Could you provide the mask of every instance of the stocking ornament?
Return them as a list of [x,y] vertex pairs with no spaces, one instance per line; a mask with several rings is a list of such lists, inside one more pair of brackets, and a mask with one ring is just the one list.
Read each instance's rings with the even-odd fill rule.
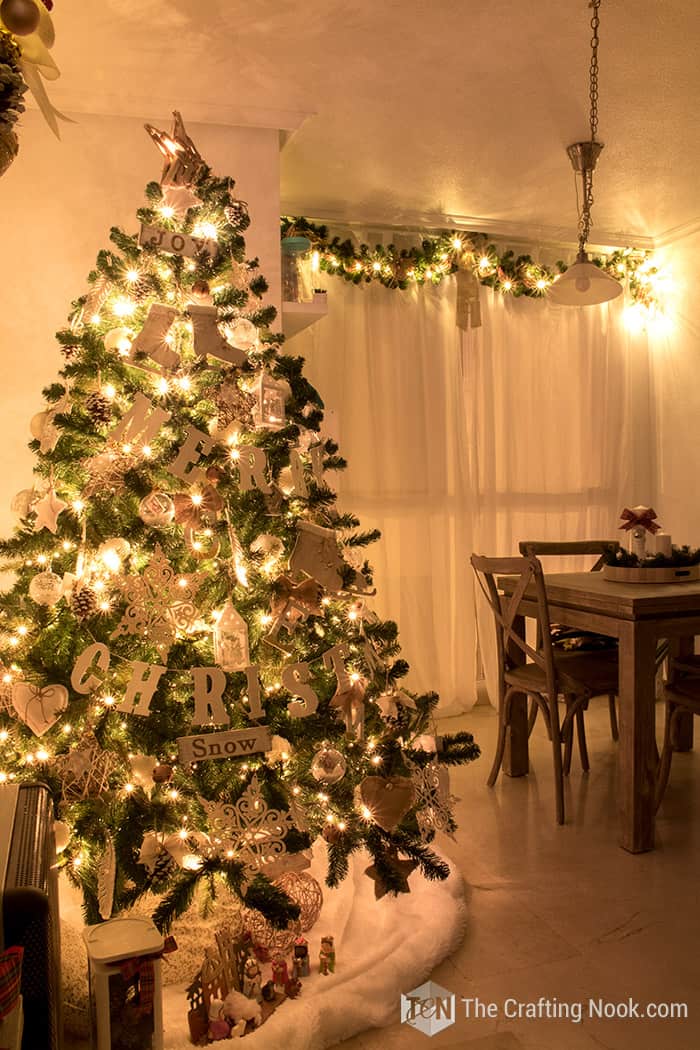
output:
[[302,521],[297,524],[297,540],[289,562],[290,568],[293,572],[304,572],[316,580],[328,591],[332,593],[341,590],[343,585],[342,570],[344,563],[339,552],[335,531],[307,522]]
[[216,307],[211,306],[197,305],[191,303],[186,307],[192,321],[194,337],[194,348],[197,355],[204,358],[209,355],[233,365],[239,365],[247,360],[246,354],[229,343],[220,332],[218,326],[218,315]]
[[143,328],[134,341],[131,347],[131,354],[135,358],[144,354],[164,368],[172,370],[178,367],[180,363],[179,355],[167,345],[165,338],[177,314],[176,310],[172,307],[156,303],[151,305]]

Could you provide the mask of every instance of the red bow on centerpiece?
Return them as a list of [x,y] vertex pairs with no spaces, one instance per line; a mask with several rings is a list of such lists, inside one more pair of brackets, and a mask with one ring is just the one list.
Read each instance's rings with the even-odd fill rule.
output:
[[119,967],[123,980],[128,983],[136,978],[138,982],[138,1012],[142,1015],[152,1014],[155,986],[155,980],[154,961],[178,948],[173,936],[167,936],[161,951],[151,955],[131,958],[121,963]]
[[619,526],[620,529],[626,530],[630,530],[637,527],[642,527],[653,535],[660,530],[660,525],[655,522],[657,516],[653,508],[647,507],[639,506],[631,509],[625,508],[621,513],[622,522]]

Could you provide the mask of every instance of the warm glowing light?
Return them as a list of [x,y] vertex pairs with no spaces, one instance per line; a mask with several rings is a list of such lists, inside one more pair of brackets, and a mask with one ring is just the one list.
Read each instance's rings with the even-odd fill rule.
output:
[[107,384],[101,389],[104,396],[111,400],[115,397],[117,392],[115,387],[111,384]]
[[72,731],[72,726],[69,724],[65,724],[62,729],[62,730],[65,735],[69,735]]
[[239,448],[233,447],[235,448],[231,448],[229,455],[232,460],[236,461],[240,460],[240,456],[241,454]]
[[331,601],[331,599],[327,597],[323,597],[321,601],[321,604],[326,607],[330,605]]
[[379,272],[381,269],[381,263],[377,261],[376,261],[372,264],[372,268],[375,272]]
[[191,380],[189,376],[182,376],[177,378],[177,383],[181,390],[186,392],[191,390]]
[[546,279],[540,278],[536,281],[535,286],[536,288],[541,291],[547,288],[548,283]]
[[218,236],[218,229],[216,225],[211,222],[203,221],[196,224],[193,230],[193,236],[206,238],[217,241]]
[[166,219],[172,219],[175,214],[175,210],[172,206],[168,205],[161,205],[158,209],[161,216]]
[[191,496],[191,501],[194,506],[200,506],[203,501],[203,495],[198,492],[194,492]]
[[503,290],[507,292],[512,290],[513,285],[511,281],[507,279],[503,281],[501,286]]
[[320,254],[318,250],[313,250],[311,257],[311,268],[312,272],[318,272],[320,269]]
[[41,748],[36,751],[36,759],[40,762],[44,762],[48,761],[49,757],[50,757],[49,752],[44,749],[45,748]]
[[129,782],[125,784],[124,789],[127,794],[134,793],[132,792],[136,789],[133,783]]
[[105,583],[103,579],[95,580],[92,586],[94,591],[97,593],[101,593],[105,588]]
[[46,556],[42,554],[37,557],[37,563],[41,565],[45,565],[46,564],[48,560]]
[[[100,552],[100,557],[103,563],[108,570],[114,573],[118,573],[122,566],[122,561],[118,553],[114,548],[107,547]],[[96,581],[103,586],[99,589],[104,589],[104,581]],[[97,584],[93,589],[98,590]]]
[[96,313],[91,316],[90,321],[93,325],[99,325],[101,322],[101,318],[99,314]]
[[28,629],[26,625],[22,624],[17,627],[17,633],[22,637],[26,636]]
[[122,446],[122,452],[127,455],[131,453],[133,447],[131,443],[124,443]]
[[100,611],[104,612],[109,611],[111,606],[109,600],[103,599],[99,604]]
[[368,821],[372,819],[372,815],[371,811],[368,807],[363,805],[361,809],[361,815],[364,820]]
[[85,504],[81,499],[77,499],[72,502],[72,508],[76,513],[80,514],[85,508]]
[[130,316],[134,314],[136,307],[135,301],[120,296],[112,305],[112,311],[114,315],[121,318]]
[[203,863],[201,858],[193,854],[186,854],[182,860],[182,865],[184,869],[194,871],[198,870],[202,867]]
[[339,821],[337,826],[340,831],[344,831],[346,828],[346,823],[343,821]]
[[371,760],[372,764],[376,766],[380,765],[382,761],[382,757],[378,755],[374,755]]
[[298,796],[301,792],[301,788],[300,790],[299,786],[294,786],[292,789],[292,794],[296,796]]
[[452,241],[452,247],[457,251],[461,250],[462,246],[462,241],[460,237],[455,237]]
[[169,387],[169,383],[166,377],[160,377],[157,381],[157,390],[159,394],[164,395],[168,393]]
[[6,742],[9,736],[8,730],[4,729],[0,731],[0,742]]
[[11,646],[16,647],[19,643],[19,637],[12,635],[9,640]]
[[319,792],[317,796],[319,800],[320,801],[324,803],[328,802],[329,800],[329,796],[323,792]]
[[479,260],[478,267],[479,265],[479,269],[483,271],[491,268],[491,260],[486,256],[482,256]]
[[115,703],[115,698],[111,695],[107,695],[102,698],[103,705],[107,706],[113,706]]
[[182,828],[179,832],[178,834],[180,839],[184,841],[188,838],[188,833],[186,829]]
[[172,800],[176,800],[179,796],[179,794],[177,790],[176,789],[172,789],[168,791],[168,795]]
[[350,680],[353,684],[358,682],[359,681],[360,681],[361,676],[360,674],[356,672],[352,672],[350,675]]
[[182,588],[186,588],[188,586],[188,582],[186,578],[182,577],[178,580],[178,586]]
[[5,772],[0,772],[0,783],[4,783],[8,780],[7,775]]
[[134,283],[139,280],[140,275],[138,270],[134,269],[129,269],[126,274],[126,280],[131,283]]
[[144,445],[142,449],[142,453],[145,458],[151,458],[153,454],[153,448],[149,445]]

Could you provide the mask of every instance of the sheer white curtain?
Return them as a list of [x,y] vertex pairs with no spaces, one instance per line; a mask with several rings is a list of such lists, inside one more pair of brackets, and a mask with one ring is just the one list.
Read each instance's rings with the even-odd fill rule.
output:
[[[654,502],[656,473],[652,407],[653,397],[649,347],[645,335],[631,336],[625,329],[623,300],[588,308],[558,307],[541,300],[511,299],[489,291],[484,294],[484,327],[469,332],[465,339],[465,385],[474,496],[472,525],[475,549],[484,554],[503,556],[517,554],[521,539],[570,540],[590,538],[618,538],[619,511],[626,505]],[[490,697],[495,695],[495,637],[489,609],[477,594],[480,648]],[[589,564],[572,559],[549,567],[559,569],[588,568]]]
[[[350,466],[337,480],[341,507],[356,512],[366,526],[380,527],[384,537],[368,552],[376,570],[376,611],[398,622],[403,650],[412,668],[409,686],[440,691],[443,714],[468,708],[476,697],[476,618],[469,556],[473,550],[492,555],[515,554],[519,539],[614,537],[621,506],[653,500],[654,467],[649,356],[646,340],[625,335],[620,302],[584,310],[550,306],[541,300],[509,299],[483,288],[481,292],[483,325],[463,336],[455,326],[455,281],[404,293],[327,278],[329,316],[288,344],[288,351],[307,357],[307,373],[330,409],[329,430],[334,431]],[[482,656],[490,678],[493,628],[486,620],[481,625]]]
[[469,555],[472,549],[472,500],[468,469],[468,444],[461,371],[460,340],[454,321],[453,283],[424,291],[394,292],[378,286],[357,287],[328,278],[329,316],[288,344],[288,351],[307,357],[307,373],[328,406],[329,430],[336,435],[349,469],[336,475],[340,507],[358,514],[364,526],[381,528],[382,540],[367,551],[375,570],[377,596],[370,601],[380,615],[397,621],[403,654],[412,667],[406,685],[421,690],[434,689],[440,693],[443,713],[468,708],[475,700],[475,635]]

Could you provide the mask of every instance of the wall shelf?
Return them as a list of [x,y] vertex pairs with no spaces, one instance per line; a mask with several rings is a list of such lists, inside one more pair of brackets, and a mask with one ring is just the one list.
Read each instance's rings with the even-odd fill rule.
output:
[[326,292],[315,292],[313,300],[308,302],[282,302],[282,329],[284,336],[288,340],[317,321],[326,316],[328,308]]

